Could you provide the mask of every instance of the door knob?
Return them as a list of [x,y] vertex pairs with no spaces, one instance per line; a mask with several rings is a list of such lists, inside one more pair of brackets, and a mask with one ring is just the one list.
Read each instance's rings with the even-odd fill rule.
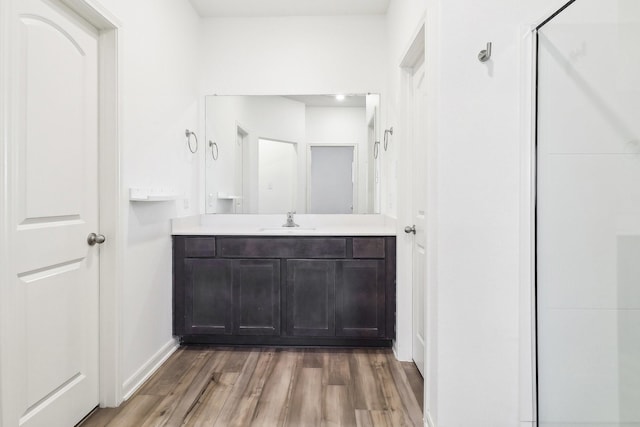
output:
[[411,233],[416,234],[416,229],[415,225],[411,225],[413,226],[406,226],[404,230],[407,234]]
[[90,233],[87,238],[87,242],[90,246],[94,246],[96,244],[100,244],[104,243],[106,239],[104,235],[100,234],[92,233]]

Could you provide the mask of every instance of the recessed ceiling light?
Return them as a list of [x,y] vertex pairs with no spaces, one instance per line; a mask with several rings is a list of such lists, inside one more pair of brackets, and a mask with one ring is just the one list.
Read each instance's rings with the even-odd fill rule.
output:
[[344,101],[345,97],[345,95],[339,94],[337,95],[336,96],[336,100],[340,101]]

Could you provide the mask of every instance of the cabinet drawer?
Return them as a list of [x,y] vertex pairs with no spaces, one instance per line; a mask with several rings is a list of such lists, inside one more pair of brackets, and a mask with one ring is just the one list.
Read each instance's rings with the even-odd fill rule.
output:
[[218,256],[232,258],[346,258],[346,238],[299,238],[278,237],[268,238],[255,237],[257,238],[218,238]]
[[215,246],[216,239],[212,237],[189,237],[184,239],[184,244],[185,256],[189,258],[196,258],[215,257],[216,253]]
[[376,237],[366,237],[362,238],[358,237],[353,237],[353,258],[378,258],[382,259],[385,258],[385,239]]

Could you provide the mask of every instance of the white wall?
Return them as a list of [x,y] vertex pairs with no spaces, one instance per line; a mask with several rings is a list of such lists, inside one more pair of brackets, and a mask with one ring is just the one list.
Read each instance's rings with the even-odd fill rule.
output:
[[[402,76],[398,66],[423,16],[427,16],[427,56],[432,62],[428,65],[432,115],[437,122],[429,133],[437,146],[437,183],[436,230],[437,269],[432,280],[437,289],[436,337],[437,393],[428,405],[437,427],[477,425],[497,427],[517,425],[519,421],[531,421],[531,409],[519,408],[520,339],[527,339],[519,328],[520,274],[520,200],[526,188],[521,185],[521,163],[522,131],[520,122],[522,73],[521,62],[524,26],[534,23],[565,1],[531,0],[516,2],[506,0],[470,1],[393,0],[388,13],[389,59],[389,91],[383,99],[389,126],[400,122]],[[493,42],[493,57],[489,63],[481,64],[476,56],[488,40]],[[394,154],[386,152],[383,160],[387,168],[396,169]],[[401,132],[393,138],[395,148],[402,145]],[[399,290],[406,278],[399,269]],[[402,214],[402,205],[396,211],[387,204],[390,212]],[[399,236],[399,249],[407,243]],[[403,202],[405,196],[399,193],[399,202]]]
[[288,17],[266,18],[212,18],[203,20],[203,31],[201,40],[202,62],[202,92],[206,94],[317,94],[381,92],[385,81],[386,40],[384,16],[348,16],[344,17]]
[[[189,3],[169,0],[139,0],[134,2],[122,0],[103,0],[104,6],[122,22],[120,45],[121,125],[124,236],[125,240],[123,282],[120,289],[119,317],[121,322],[120,377],[123,384],[122,395],[130,392],[174,343],[172,336],[171,281],[171,255],[170,218],[197,213],[203,191],[200,184],[199,168],[203,158],[203,139],[198,127],[198,42],[199,20]],[[128,187],[156,187],[173,186],[186,195],[184,200],[156,203],[128,203]],[[195,156],[188,152],[184,132],[186,127],[200,135],[200,150]]]

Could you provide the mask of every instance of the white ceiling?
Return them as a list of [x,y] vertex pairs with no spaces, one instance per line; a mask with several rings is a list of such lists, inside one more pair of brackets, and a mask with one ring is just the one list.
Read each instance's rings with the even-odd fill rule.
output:
[[201,17],[250,17],[289,16],[326,16],[349,15],[382,15],[386,13],[390,0],[189,0]]

